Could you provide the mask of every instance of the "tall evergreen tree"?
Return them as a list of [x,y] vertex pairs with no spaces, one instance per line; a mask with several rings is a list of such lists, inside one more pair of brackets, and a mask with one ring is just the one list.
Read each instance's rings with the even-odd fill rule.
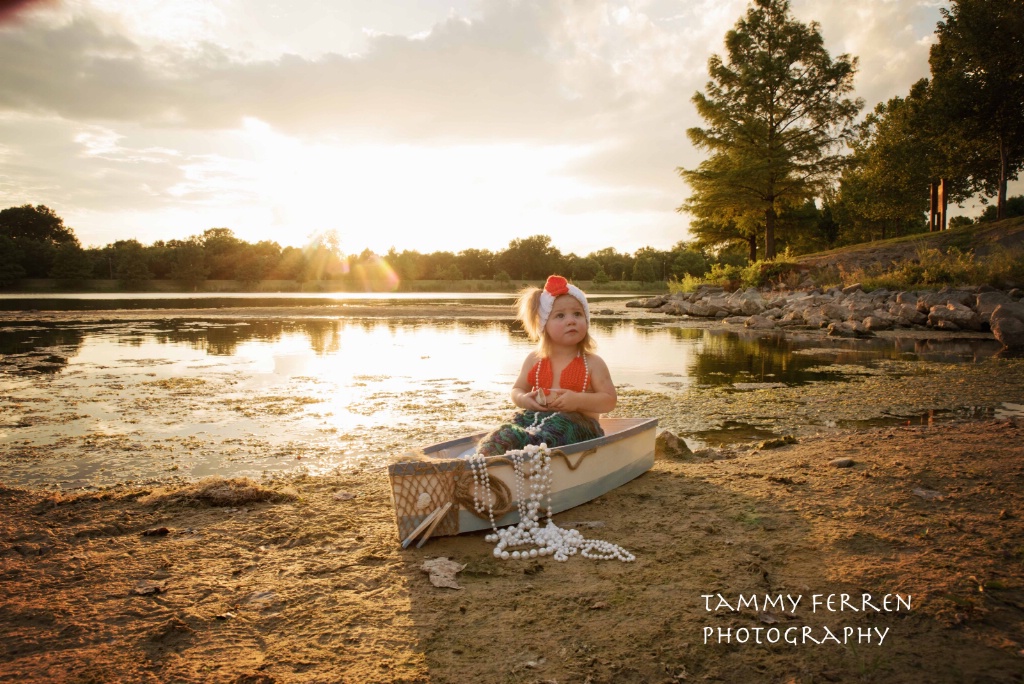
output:
[[818,23],[803,24],[791,16],[788,0],[754,0],[747,12],[725,36],[727,61],[714,54],[708,61],[709,80],[705,93],[697,92],[692,99],[707,126],[686,131],[694,145],[713,154],[694,170],[678,169],[681,175],[690,185],[693,193],[681,209],[720,226],[732,221],[741,226],[753,215],[763,222],[766,259],[775,258],[775,222],[780,208],[801,202],[833,183],[844,161],[838,149],[852,134],[854,120],[863,103],[846,96],[852,91],[857,59],[843,54],[833,60],[825,48]]

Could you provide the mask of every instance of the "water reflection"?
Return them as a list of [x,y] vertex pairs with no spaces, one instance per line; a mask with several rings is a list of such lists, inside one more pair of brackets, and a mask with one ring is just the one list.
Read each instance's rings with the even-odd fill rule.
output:
[[[426,316],[420,319],[280,318],[142,320],[5,327],[0,335],[0,461],[6,481],[33,485],[52,482],[70,486],[166,476],[170,472],[189,476],[249,474],[302,467],[319,472],[364,458],[376,463],[388,454],[492,427],[512,409],[507,393],[532,345],[519,325],[505,320],[449,319]],[[821,337],[679,327],[660,321],[595,320],[594,334],[626,406],[632,400],[639,415],[657,415],[681,435],[711,444],[770,435],[776,424],[762,415],[760,388],[848,381],[851,366],[869,367],[893,359],[975,364],[995,354],[1000,346],[993,340],[920,341],[912,339],[834,340]],[[820,425],[821,416],[810,412],[804,419]],[[665,399],[661,403],[643,404],[651,395]],[[719,403],[725,396],[731,408],[728,416]],[[795,428],[787,412],[786,430]]]
[[0,329],[0,374],[5,373],[15,374],[38,373],[50,374],[59,372],[67,366],[70,358],[77,354],[84,341],[85,335],[82,331],[71,328],[34,325],[30,326],[11,326]]
[[[498,366],[489,372],[514,373],[531,346],[519,322],[434,318],[412,319],[248,319],[242,320],[164,320],[128,323],[7,326],[0,337],[0,372],[22,372],[29,368],[50,373],[62,371],[85,344],[108,350],[145,347],[159,356],[159,350],[181,345],[214,357],[235,358],[243,347],[263,349],[272,356],[274,348],[287,339],[288,353],[295,353],[298,338],[309,353],[319,357],[343,354],[347,345],[359,350],[370,374],[385,373],[393,355],[415,353],[413,337],[436,347],[489,344],[489,356]],[[817,336],[668,326],[659,321],[594,321],[594,335],[617,383],[627,387],[683,389],[694,383],[701,385],[801,384],[809,382],[843,380],[842,365],[869,365],[877,360],[903,358],[971,364],[996,355],[1001,347],[994,339],[925,340],[910,338],[835,339]],[[451,368],[437,369],[440,375],[471,378],[487,369],[466,368],[462,358],[455,358]]]

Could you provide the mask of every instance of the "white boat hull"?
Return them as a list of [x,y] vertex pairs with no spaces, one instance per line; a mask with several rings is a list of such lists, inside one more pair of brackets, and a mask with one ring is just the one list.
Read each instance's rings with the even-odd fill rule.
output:
[[[587,502],[620,486],[644,473],[653,466],[657,419],[602,418],[601,424],[605,432],[603,437],[551,450],[551,507],[555,514]],[[433,533],[435,537],[492,528],[487,513],[481,515],[465,504],[465,491],[471,476],[462,455],[479,441],[485,432],[427,447],[418,460],[391,464],[389,469],[399,537],[404,540],[432,511],[450,501],[453,505]],[[488,478],[504,483],[507,492],[515,493],[515,477],[511,465],[502,456],[488,459]],[[520,522],[514,498],[510,510],[495,521],[500,528]]]

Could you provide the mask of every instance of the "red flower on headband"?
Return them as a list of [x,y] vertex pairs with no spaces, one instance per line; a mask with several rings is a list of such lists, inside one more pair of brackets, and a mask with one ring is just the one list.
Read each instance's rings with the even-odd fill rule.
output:
[[569,293],[568,282],[564,277],[556,275],[552,275],[547,278],[544,288],[545,291],[555,297]]

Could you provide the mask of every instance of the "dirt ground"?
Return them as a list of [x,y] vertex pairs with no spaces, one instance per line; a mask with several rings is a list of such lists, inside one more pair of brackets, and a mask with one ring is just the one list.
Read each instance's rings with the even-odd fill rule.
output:
[[[422,549],[399,549],[384,469],[278,482],[281,500],[226,506],[161,501],[144,488],[75,495],[0,488],[0,682],[679,682],[1024,682],[1024,424],[1018,419],[915,425],[832,433],[774,449],[707,450],[681,460],[661,458],[650,472],[593,502],[555,517],[557,523],[626,547],[638,557],[635,563],[583,559],[496,561],[482,533],[430,540]],[[458,590],[433,587],[420,565],[441,556],[463,563]],[[830,464],[836,458],[853,459],[850,468]]]

